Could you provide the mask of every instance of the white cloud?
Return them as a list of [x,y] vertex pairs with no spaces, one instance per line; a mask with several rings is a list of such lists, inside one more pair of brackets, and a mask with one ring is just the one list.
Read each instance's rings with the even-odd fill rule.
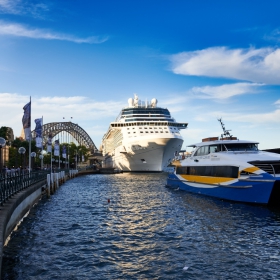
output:
[[[31,129],[33,130],[35,127],[34,119],[43,116],[43,123],[70,121],[79,125],[89,134],[94,142],[97,146],[101,140],[103,135],[109,127],[110,122],[114,120],[119,113],[124,104],[120,101],[115,102],[113,101],[96,102],[95,100],[82,96],[75,96],[73,97],[32,97],[32,114]],[[0,93],[0,110],[2,118],[0,120],[0,127],[3,126],[11,127],[14,131],[15,136],[19,136],[22,129],[23,106],[30,101],[30,97],[14,93]]]
[[213,111],[209,113],[204,114],[205,119],[221,117],[222,115],[223,120],[226,120],[241,123],[249,123],[254,126],[263,125],[280,124],[280,109],[276,109],[276,110],[270,112],[262,113],[254,113],[250,114],[238,113],[231,113],[220,111]]
[[280,106],[280,99],[278,100],[274,103],[276,106]]
[[0,22],[0,35],[5,35],[30,38],[37,39],[56,40],[69,41],[77,43],[102,43],[108,40],[108,37],[93,36],[85,38],[79,38],[71,35],[55,33],[47,30],[35,28],[30,28],[20,24],[14,23],[8,23],[1,21]]
[[0,11],[11,14],[18,14],[19,12],[18,8],[17,8],[21,1],[19,0],[0,0]]
[[234,84],[226,84],[219,86],[211,86],[197,87],[193,87],[190,91],[191,93],[195,95],[196,98],[211,99],[227,99],[237,95],[241,95],[251,93],[256,93],[256,90],[261,86],[263,86],[263,84],[253,83],[236,83]]
[[49,9],[47,5],[43,3],[33,3],[29,1],[15,0],[0,0],[0,12],[7,14],[20,15],[24,15],[31,16],[35,18],[42,18],[42,17],[44,13],[49,11]]
[[186,127],[188,128],[180,131],[180,132],[185,140],[186,138],[187,140],[189,142],[184,144],[194,144],[190,142],[198,142],[198,139],[202,139],[205,138],[206,129],[202,128],[190,128]]
[[268,48],[263,48],[257,49],[253,48],[245,49],[231,49],[224,47],[214,47],[201,50],[180,53],[171,56],[170,59],[172,63],[172,71],[176,74],[214,77],[218,77],[242,80],[259,83],[274,84],[280,84],[280,49]]
[[271,33],[264,36],[265,41],[266,40],[279,42],[280,40],[280,29],[274,29]]
[[164,108],[168,108],[168,109],[170,112],[172,114],[176,112],[184,111],[186,109],[185,106],[185,105],[189,99],[189,97],[187,96],[180,96],[176,94],[172,94],[172,97],[168,99],[169,98],[165,98],[157,105],[160,107]]

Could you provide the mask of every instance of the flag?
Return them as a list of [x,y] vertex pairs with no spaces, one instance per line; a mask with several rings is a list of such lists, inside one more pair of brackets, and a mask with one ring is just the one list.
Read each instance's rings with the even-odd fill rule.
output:
[[62,157],[66,159],[67,155],[66,154],[66,147],[67,146],[63,145],[62,150]]
[[47,143],[47,152],[53,153],[52,152],[52,134],[49,134],[49,137]]
[[29,140],[31,135],[31,101],[28,103],[23,107],[24,113],[22,120],[23,127],[25,136],[25,140]]
[[41,148],[42,148],[42,118],[38,118],[40,119],[35,119],[35,123],[36,125],[35,129],[36,137],[36,147]]
[[59,140],[55,140],[54,149],[54,156],[59,156],[60,152],[59,154],[60,151],[59,146],[60,148],[59,144]]

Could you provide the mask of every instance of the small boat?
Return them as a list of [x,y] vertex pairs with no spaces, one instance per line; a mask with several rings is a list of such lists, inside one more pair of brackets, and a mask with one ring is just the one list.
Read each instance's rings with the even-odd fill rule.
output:
[[176,166],[174,172],[168,175],[167,186],[177,188],[194,193],[237,202],[249,203],[280,206],[280,155],[278,154],[259,150],[257,141],[240,140],[230,135],[229,130],[225,130],[224,125],[219,118],[224,132],[220,137],[211,137],[203,139],[202,142],[187,146],[193,147],[193,151],[188,155],[176,160]]

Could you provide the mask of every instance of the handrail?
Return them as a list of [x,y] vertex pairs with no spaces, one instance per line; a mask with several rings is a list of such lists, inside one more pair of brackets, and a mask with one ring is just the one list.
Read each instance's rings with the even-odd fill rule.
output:
[[[38,171],[31,171],[30,173],[27,171],[18,171],[11,173],[4,174],[0,174],[0,204],[1,206],[10,198],[15,194],[23,190],[36,183],[47,179],[47,174],[49,174],[51,170],[42,170]],[[66,173],[70,172],[67,168]]]
[[272,164],[269,164],[272,168],[274,176],[275,178],[276,176],[276,175],[274,167]]

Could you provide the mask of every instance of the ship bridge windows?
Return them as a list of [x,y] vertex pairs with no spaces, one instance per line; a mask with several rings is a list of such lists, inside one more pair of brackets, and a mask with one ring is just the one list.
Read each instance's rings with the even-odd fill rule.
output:
[[174,123],[174,121],[170,122],[166,120],[161,120],[157,119],[156,121],[153,121],[150,119],[144,122],[143,121],[141,122],[137,121],[133,122],[132,120],[128,122],[122,123],[118,123],[116,122],[111,124],[110,126],[114,128],[115,127],[133,127],[146,126],[150,127],[151,126],[161,128],[165,128],[169,127],[172,128],[172,126],[174,130],[185,128],[187,127],[187,124],[178,123]]
[[173,122],[173,119],[169,118],[149,118],[151,117],[147,118],[144,117],[140,118],[126,118],[125,121],[126,122],[144,121],[164,121]]
[[170,113],[168,109],[158,108],[126,108],[122,110],[122,115],[127,115],[131,114],[135,115],[140,114],[159,114],[166,115],[170,116]]
[[256,143],[230,143],[228,144],[224,144],[225,147],[227,151],[258,151],[258,147]]

